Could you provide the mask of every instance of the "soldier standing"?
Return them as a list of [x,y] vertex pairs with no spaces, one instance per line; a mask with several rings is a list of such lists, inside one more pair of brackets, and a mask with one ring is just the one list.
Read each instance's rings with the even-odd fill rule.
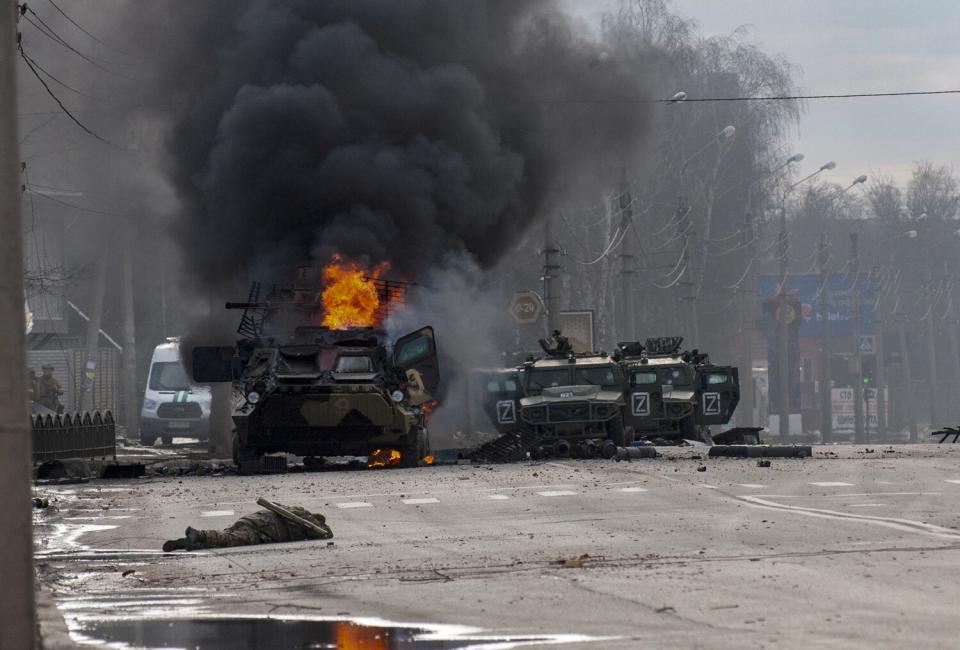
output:
[[179,550],[194,550],[321,539],[329,539],[333,537],[333,531],[326,525],[324,515],[312,513],[301,507],[275,504],[322,529],[322,533],[296,524],[269,510],[261,510],[243,517],[227,529],[221,530],[199,530],[189,527],[185,530],[185,537],[165,542],[162,548],[164,552]]
[[38,398],[38,380],[34,368],[28,368],[28,395],[31,403],[36,402]]
[[36,397],[36,401],[48,409],[59,412],[62,408],[59,398],[64,392],[60,383],[53,375],[54,367],[50,365],[46,365],[42,367],[43,374],[37,383]]

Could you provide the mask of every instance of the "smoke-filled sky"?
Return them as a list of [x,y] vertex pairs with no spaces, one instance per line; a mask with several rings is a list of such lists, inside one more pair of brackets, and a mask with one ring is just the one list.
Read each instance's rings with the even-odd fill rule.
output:
[[620,167],[638,156],[647,116],[636,105],[586,106],[541,102],[565,97],[644,96],[646,69],[635,54],[591,41],[552,2],[541,0],[457,2],[366,0],[223,0],[190,4],[172,15],[138,5],[135,19],[148,40],[159,30],[168,41],[151,91],[170,108],[174,131],[166,154],[184,208],[175,229],[185,251],[187,269],[212,288],[224,280],[275,272],[336,252],[391,261],[402,274],[416,275],[452,252],[467,250],[484,266],[493,263],[548,206],[576,188],[615,178]]

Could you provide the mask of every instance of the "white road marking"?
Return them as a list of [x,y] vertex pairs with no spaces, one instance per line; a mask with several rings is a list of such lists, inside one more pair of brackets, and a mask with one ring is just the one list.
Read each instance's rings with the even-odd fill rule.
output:
[[542,496],[549,497],[570,496],[574,496],[579,493],[573,491],[567,490],[555,490],[553,491],[549,491],[537,492],[537,494]]
[[748,488],[753,489],[758,489],[767,487],[766,485],[758,484],[739,484],[740,487]]
[[201,512],[200,517],[218,517],[231,516],[235,515],[235,510],[214,510],[212,511],[207,511]]
[[810,517],[857,522],[890,528],[903,532],[918,533],[943,539],[960,540],[960,531],[921,522],[899,518],[859,515],[832,510],[785,505],[756,496],[739,496],[737,498],[754,507],[771,510],[785,511]]
[[848,507],[885,507],[888,505],[881,503],[862,503],[858,504],[848,504]]
[[952,479],[948,479],[944,481],[950,483],[955,484],[960,484],[960,480]]
[[337,503],[334,505],[338,508],[344,509],[367,508],[373,507],[372,503],[364,502],[344,502],[342,503]]
[[629,493],[638,493],[647,492],[647,489],[639,487],[626,487],[618,489],[620,492]]
[[487,495],[486,499],[487,498],[491,500],[508,500],[511,498],[507,495],[499,494],[490,494],[492,495]]
[[811,482],[810,485],[820,487],[846,487],[853,486],[854,484],[843,482]]
[[699,487],[707,489],[720,489],[716,486],[715,486],[707,484],[700,484]]
[[432,498],[425,498],[403,499],[402,502],[408,505],[417,505],[439,503],[439,499],[430,497]]

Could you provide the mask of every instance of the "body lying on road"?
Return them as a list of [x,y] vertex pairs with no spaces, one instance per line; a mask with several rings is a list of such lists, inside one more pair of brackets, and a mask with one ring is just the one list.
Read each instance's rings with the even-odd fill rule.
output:
[[299,506],[285,506],[278,504],[271,504],[268,508],[243,517],[225,530],[198,530],[188,526],[185,532],[185,537],[165,542],[163,546],[164,553],[179,550],[194,550],[322,539],[329,539],[333,537],[331,529],[326,525],[324,515],[312,513]]

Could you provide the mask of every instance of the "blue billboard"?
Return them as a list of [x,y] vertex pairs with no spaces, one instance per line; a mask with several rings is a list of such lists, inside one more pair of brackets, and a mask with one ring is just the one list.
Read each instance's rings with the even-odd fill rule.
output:
[[[854,274],[829,274],[827,303],[831,336],[853,335],[852,316],[855,290],[859,293],[860,330],[863,335],[875,334],[877,329],[875,315],[878,290],[877,282],[866,271],[857,278]],[[786,280],[786,292],[791,299],[799,303],[800,321],[799,336],[807,338],[820,337],[822,330],[822,315],[820,310],[821,276],[817,274],[789,275]],[[778,294],[781,276],[777,275],[760,276],[758,288],[758,302],[761,308]]]

